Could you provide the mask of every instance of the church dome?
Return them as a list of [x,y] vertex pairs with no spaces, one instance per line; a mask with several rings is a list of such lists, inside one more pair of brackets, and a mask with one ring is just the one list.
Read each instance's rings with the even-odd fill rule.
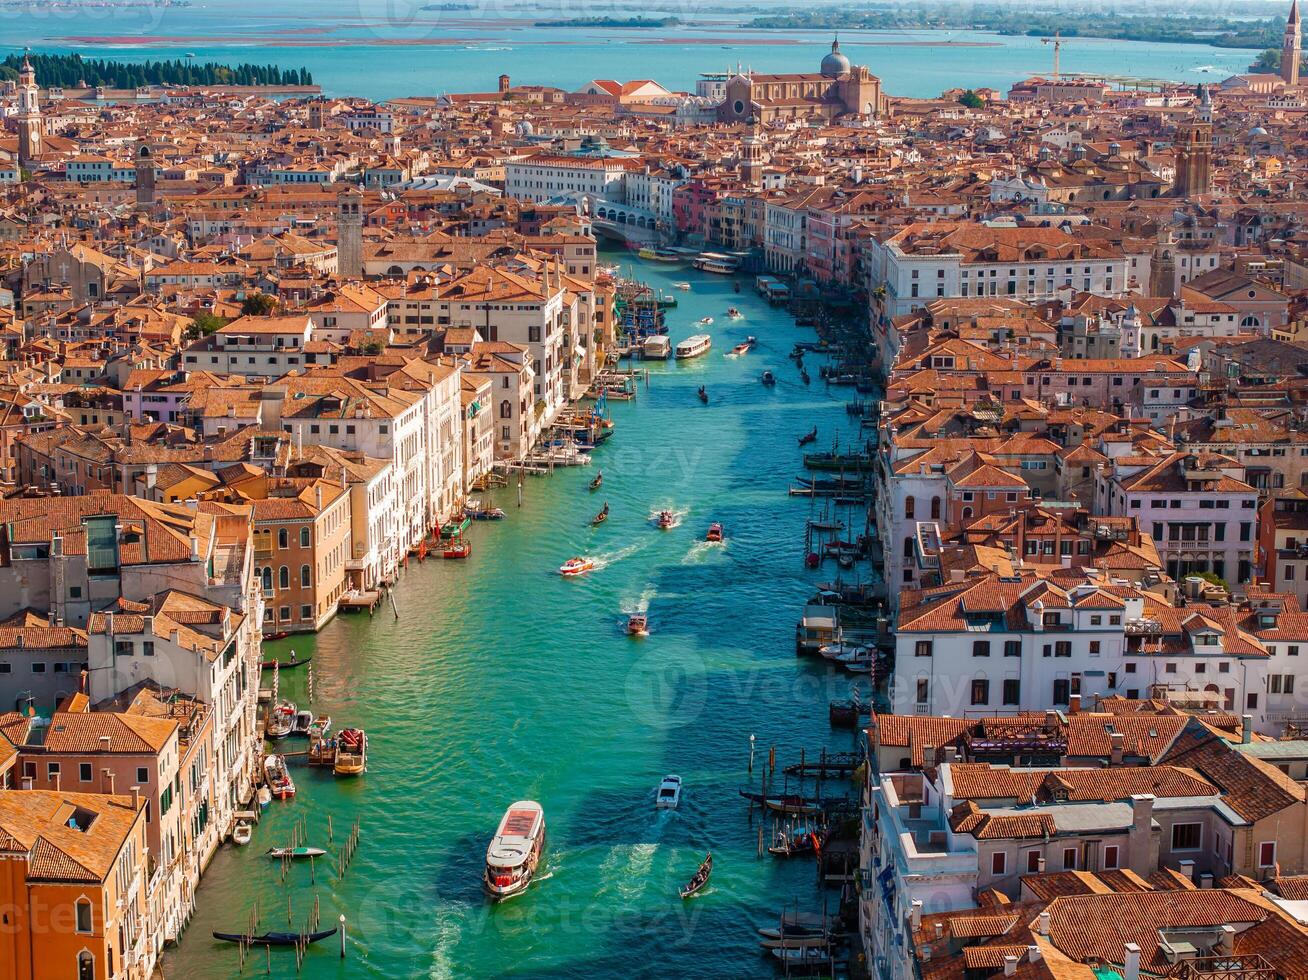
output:
[[832,46],[831,53],[823,58],[821,64],[821,74],[828,78],[838,78],[848,74],[851,67],[849,59],[840,52],[838,40],[834,40]]

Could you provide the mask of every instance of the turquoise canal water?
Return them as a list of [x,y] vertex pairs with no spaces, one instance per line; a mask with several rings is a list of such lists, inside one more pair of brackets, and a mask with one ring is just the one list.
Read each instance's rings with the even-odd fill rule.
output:
[[[685,23],[662,29],[538,28],[536,20],[608,13],[604,6],[565,0],[477,3],[468,11],[428,10],[429,0],[284,0],[261,6],[246,0],[198,0],[190,7],[123,8],[45,4],[0,6],[0,53],[30,45],[43,52],[72,52],[132,61],[195,55],[198,61],[275,63],[283,67],[307,67],[329,95],[374,98],[494,90],[499,73],[508,72],[515,82],[576,88],[595,78],[654,78],[672,90],[693,91],[698,73],[724,70],[739,63],[763,72],[815,71],[831,40],[830,31],[744,31],[737,24],[752,17],[759,1],[737,14],[732,5],[654,4],[642,13],[677,16]],[[894,96],[931,97],[953,86],[1008,88],[1016,80],[1052,70],[1052,52],[1036,37],[1005,37],[975,32],[899,32],[841,31],[841,48],[855,63],[868,65]],[[1257,52],[1195,44],[1166,44],[1065,37],[1061,53],[1062,71],[1213,83],[1247,67]]]
[[[610,404],[617,431],[591,465],[526,480],[521,508],[512,487],[493,495],[508,519],[472,525],[470,561],[412,563],[395,590],[399,613],[337,618],[319,636],[270,643],[270,653],[312,655],[313,709],[370,731],[369,773],[350,781],[295,765],[296,798],[272,804],[248,848],[221,850],[199,890],[199,912],[165,966],[168,977],[212,978],[236,975],[236,948],[210,940],[211,929],[240,931],[258,898],[265,928],[286,927],[288,893],[294,922],[301,925],[317,891],[324,920],[348,915],[348,957],[342,962],[334,939],[311,951],[305,977],[768,976],[773,968],[758,947],[755,926],[773,924],[782,905],[821,910],[813,862],[756,856],[758,825],[736,790],[759,777],[774,744],[779,769],[806,751],[851,749],[854,735],[828,729],[827,700],[849,695],[849,676],[793,654],[793,625],[822,573],[804,569],[802,532],[810,505],[786,492],[801,467],[797,437],[817,424],[823,442],[852,437],[842,391],[815,382],[804,387],[787,355],[795,341],[814,338],[743,285],[688,269],[641,265],[637,275],[667,290],[675,279],[693,283],[668,318],[673,341],[706,330],[694,321],[712,315],[712,352],[693,362],[654,364],[636,402]],[[489,905],[479,888],[485,849],[506,806],[522,797],[540,800],[546,812],[549,838],[544,878],[505,904]],[[284,842],[302,817],[311,843],[336,851],[350,822],[361,820],[362,844],[342,881],[324,865],[294,867],[285,886],[264,849]],[[666,773],[680,773],[686,786],[677,812],[655,812],[654,787]],[[716,859],[710,888],[686,903],[677,894],[710,849]],[[601,568],[582,579],[563,580],[556,568],[578,553],[595,556]],[[647,610],[652,636],[636,641],[623,634],[626,614]],[[281,674],[291,697],[303,702],[308,668]],[[652,519],[664,507],[680,514],[679,527],[660,532]],[[273,952],[275,976],[294,975],[293,955]],[[723,355],[751,333],[760,345],[742,358]],[[723,546],[702,541],[713,520],[726,526]],[[587,524],[607,499],[612,517],[596,530]],[[749,777],[750,735],[756,736],[755,776]],[[605,475],[601,491],[587,492],[597,468]],[[780,382],[770,389],[759,382],[765,368]],[[712,398],[707,408],[695,396],[702,383]],[[724,315],[732,304],[747,315],[737,322]],[[326,841],[330,813],[336,842]]]

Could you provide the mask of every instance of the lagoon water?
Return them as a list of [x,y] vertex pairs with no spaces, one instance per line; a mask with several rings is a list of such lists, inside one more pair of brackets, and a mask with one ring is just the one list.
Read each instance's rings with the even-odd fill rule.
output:
[[[773,923],[783,904],[821,910],[813,862],[756,856],[759,822],[736,791],[749,783],[750,734],[757,743],[754,786],[774,744],[779,768],[806,752],[852,750],[854,734],[829,730],[826,701],[849,695],[851,676],[794,655],[794,624],[816,582],[835,573],[804,569],[802,531],[810,504],[786,493],[801,465],[797,436],[818,425],[821,444],[857,437],[843,404],[853,390],[802,385],[788,354],[795,341],[814,337],[745,288],[736,296],[730,279],[646,264],[637,274],[665,289],[682,278],[694,285],[668,317],[673,341],[706,330],[694,321],[712,315],[713,350],[695,361],[655,363],[637,401],[610,405],[617,430],[588,466],[525,481],[522,507],[512,486],[493,495],[508,519],[472,525],[470,561],[412,563],[396,589],[397,611],[337,619],[318,636],[269,643],[270,654],[312,653],[313,709],[370,731],[369,773],[355,781],[294,765],[298,796],[271,805],[249,848],[221,850],[199,890],[199,912],[165,966],[167,975],[203,980],[236,975],[236,948],[210,940],[210,930],[241,930],[258,898],[266,929],[286,927],[288,894],[294,923],[301,926],[317,892],[324,921],[348,915],[348,957],[342,962],[334,939],[310,951],[305,977],[769,976],[754,930]],[[488,905],[479,885],[486,846],[506,806],[522,797],[540,800],[547,814],[549,840],[544,878],[507,903]],[[285,885],[264,849],[285,842],[302,816],[310,843],[336,851],[350,822],[361,819],[362,844],[342,881],[327,865],[293,867]],[[654,787],[665,773],[680,773],[686,786],[677,812],[655,812]],[[716,860],[710,888],[686,903],[676,894],[708,850]],[[597,557],[600,568],[582,579],[564,580],[555,570],[577,553]],[[639,641],[624,635],[626,615],[646,610],[652,635]],[[281,674],[291,698],[305,701],[309,667]],[[651,520],[660,508],[677,512],[680,526],[660,532]],[[274,976],[293,976],[292,954],[273,952]],[[759,346],[739,359],[725,354],[749,334]],[[712,521],[725,524],[724,545],[702,541]],[[612,517],[597,529],[587,525],[606,500]],[[777,373],[775,388],[759,383],[764,368]],[[587,491],[597,469],[605,475],[599,492]],[[701,383],[711,395],[707,408],[695,396]],[[327,814],[332,814],[335,842],[327,843]],[[724,317],[734,303],[747,319]]]
[[[829,31],[741,31],[730,3],[711,8],[688,2],[647,10],[649,15],[675,14],[683,24],[660,29],[538,28],[536,20],[607,13],[607,5],[557,0],[549,7],[486,0],[461,11],[424,10],[431,0],[281,0],[263,7],[245,0],[198,0],[188,8],[121,8],[52,4],[32,0],[30,6],[0,6],[0,52],[22,48],[133,60],[194,56],[201,61],[276,63],[284,67],[307,66],[328,95],[376,98],[492,90],[501,71],[518,82],[575,88],[594,78],[655,78],[672,90],[693,91],[697,74],[742,64],[760,71],[815,71],[831,40]],[[842,31],[841,50],[882,78],[890,94],[927,98],[953,86],[1006,88],[1016,80],[1052,70],[1052,52],[1039,38],[999,36],[974,32],[892,32]],[[1256,52],[1199,45],[1139,43],[1067,37],[1062,48],[1062,71],[1213,83],[1248,66]]]

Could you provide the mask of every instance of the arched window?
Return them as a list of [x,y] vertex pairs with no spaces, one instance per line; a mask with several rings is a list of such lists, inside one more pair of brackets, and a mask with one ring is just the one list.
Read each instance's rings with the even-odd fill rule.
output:
[[964,520],[969,519],[973,516],[973,509],[970,507],[963,507],[961,516]]
[[903,556],[910,559],[914,557],[914,539],[910,537],[904,540]]
[[283,590],[288,589],[290,580],[289,573],[289,568],[286,566],[281,566],[278,574],[279,588]]
[[931,519],[935,520],[940,518],[941,506],[941,501],[939,496],[933,496],[931,503]]
[[310,567],[307,563],[301,566],[300,575],[301,587],[306,588],[311,587],[311,572]]
[[401,276],[404,274],[402,268],[397,265],[393,265],[387,269],[387,275],[397,276]]
[[512,416],[512,406],[510,400],[503,400],[500,405],[500,417],[503,419],[510,419]]
[[95,962],[93,954],[87,950],[83,950],[78,955],[77,960],[78,980],[95,980]]
[[271,567],[266,567],[261,570],[262,589],[266,593],[271,592],[273,587],[272,582],[272,571]]
[[310,540],[311,536],[309,527],[302,527],[300,530],[300,548],[306,548],[310,547]]
[[906,497],[905,502],[905,519],[914,519],[915,515],[915,498],[911,495]]
[[289,546],[289,531],[285,528],[278,529],[278,547],[281,549],[287,549]]
[[1254,315],[1247,315],[1241,321],[1240,326],[1243,328],[1259,328],[1262,326],[1260,318]]
[[83,897],[78,899],[75,904],[76,910],[76,929],[78,933],[88,934],[93,932],[93,923],[92,904],[89,899]]

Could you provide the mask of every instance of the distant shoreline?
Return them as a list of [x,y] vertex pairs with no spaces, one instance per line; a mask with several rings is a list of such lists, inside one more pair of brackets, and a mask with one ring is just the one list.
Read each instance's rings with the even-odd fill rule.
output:
[[[511,39],[494,37],[338,38],[302,38],[262,36],[144,36],[75,35],[52,38],[55,42],[93,46],[134,47],[151,48],[160,46],[198,44],[211,45],[238,44],[244,47],[275,47],[296,48],[319,47],[464,47],[477,44],[508,43]],[[812,44],[809,39],[770,37],[641,37],[622,40],[624,44],[747,47],[792,47]],[[881,41],[858,41],[859,46],[876,47],[977,48],[1005,46],[1002,41],[967,41],[929,40]],[[539,46],[577,46],[602,41],[549,39],[527,42]],[[521,44],[522,38],[513,38],[513,42]]]

